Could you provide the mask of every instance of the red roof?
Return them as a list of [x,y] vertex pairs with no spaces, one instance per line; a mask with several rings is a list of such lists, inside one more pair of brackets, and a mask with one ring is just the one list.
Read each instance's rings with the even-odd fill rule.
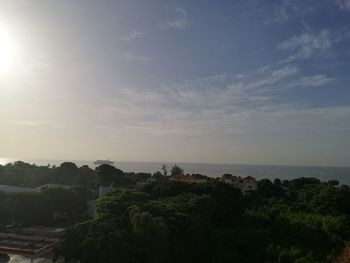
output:
[[6,233],[0,233],[0,253],[5,253],[21,255],[30,256],[35,256],[47,251],[51,250],[53,247],[59,243],[59,239],[55,238],[51,238],[35,236],[21,235]]

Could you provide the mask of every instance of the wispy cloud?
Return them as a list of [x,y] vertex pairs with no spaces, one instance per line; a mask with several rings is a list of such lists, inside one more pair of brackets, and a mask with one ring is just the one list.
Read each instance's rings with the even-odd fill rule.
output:
[[23,126],[36,127],[44,125],[48,124],[47,123],[47,122],[39,120],[19,120],[17,121],[13,121],[13,124],[19,126]]
[[336,0],[336,2],[340,9],[350,11],[350,0]]
[[[314,116],[320,119],[327,110],[317,110],[309,109],[306,105],[278,102],[282,90],[310,87],[322,87],[336,80],[322,74],[306,76],[296,67],[285,66],[277,68],[262,68],[247,74],[218,74],[201,78],[188,80],[177,84],[165,84],[158,88],[148,89],[119,89],[116,97],[97,110],[98,114],[103,114],[104,118],[111,119],[108,123],[123,123],[126,130],[140,131],[157,135],[196,135],[212,133],[242,134],[240,133],[280,131],[298,127],[302,129],[303,124],[308,130],[310,126],[307,122]],[[286,121],[289,116],[298,126],[293,127]],[[331,114],[339,114],[334,109],[330,109]],[[286,127],[280,126],[279,122],[284,123]]]
[[290,18],[289,13],[288,15],[287,9],[283,6],[279,7],[275,7],[274,9],[274,13],[273,15],[266,18],[264,22],[265,25],[277,24],[281,24],[288,21]]
[[132,53],[134,52],[127,51],[125,52],[123,52],[122,56],[124,57],[122,58],[132,61],[141,61],[146,62],[150,60],[150,58],[146,56],[143,56]]
[[[309,17],[311,13],[316,13],[317,9],[322,8],[322,3],[318,6],[311,1],[310,2],[306,1],[298,2],[299,1],[281,0],[270,4],[264,5],[261,10],[255,8],[257,13],[258,10],[262,14],[269,14],[264,20],[264,25],[271,25],[275,24],[279,25],[283,24],[287,22],[299,22],[307,29],[309,28],[305,20]],[[256,1],[257,5],[261,7],[261,3],[258,1]]]
[[325,76],[327,75],[320,74],[316,74],[318,75],[304,77],[298,80],[297,80],[293,83],[291,83],[295,86],[306,87],[318,87],[325,86],[325,85],[333,83],[337,81],[336,78]]
[[144,37],[144,32],[140,31],[131,31],[129,32],[125,35],[122,36],[118,39],[125,41],[129,41],[141,38],[143,35]]
[[26,127],[31,128],[40,128],[44,126],[54,128],[61,128],[67,125],[67,124],[63,122],[51,121],[40,120],[30,119],[24,119],[22,120],[16,120],[12,121],[12,124],[16,126],[20,126],[24,128]]
[[[350,126],[349,122],[350,110],[349,106],[326,107],[312,108],[282,104],[269,104],[269,106],[255,108],[243,107],[239,107],[234,111],[228,112],[223,105],[214,109],[202,108],[196,111],[180,107],[176,108],[160,106],[159,102],[149,98],[142,101],[142,104],[123,104],[125,114],[121,115],[117,114],[122,106],[118,106],[121,99],[118,98],[113,101],[113,105],[109,109],[111,114],[110,125],[104,127],[104,129],[115,129],[119,131],[148,133],[154,135],[178,135],[193,136],[209,134],[223,135],[240,134],[281,134],[301,131],[302,132],[315,130],[319,133],[322,131],[343,130],[350,130]],[[119,123],[122,122],[124,126],[113,126],[113,123]],[[238,103],[238,101],[233,100],[232,103]],[[152,106],[147,103],[154,103]]]
[[289,54],[288,61],[291,61],[297,59],[302,59],[309,58],[315,54],[319,52],[323,52],[328,49],[333,45],[331,39],[329,30],[323,29],[318,34],[308,33],[304,33],[300,35],[294,36],[278,45],[278,50],[286,52]]
[[159,25],[160,28],[165,29],[171,29],[169,28],[176,29],[181,29],[186,27],[189,25],[188,14],[186,10],[178,7],[174,9],[175,13],[175,16],[171,19]]

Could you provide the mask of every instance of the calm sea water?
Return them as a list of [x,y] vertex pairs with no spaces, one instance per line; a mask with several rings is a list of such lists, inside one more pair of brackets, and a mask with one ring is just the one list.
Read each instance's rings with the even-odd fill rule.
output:
[[[193,163],[176,163],[184,169],[186,173],[196,173],[206,175],[212,177],[217,177],[227,173],[243,177],[250,176],[260,179],[264,178],[273,179],[277,178],[284,179],[291,179],[299,177],[314,177],[324,181],[335,179],[341,182],[341,183],[350,185],[350,167],[332,167],[310,166],[287,166],[265,165],[250,165],[228,164],[215,164]],[[126,172],[146,172],[153,173],[161,170],[162,163],[170,167],[175,163],[146,162],[115,162],[115,166]],[[59,165],[65,160],[22,160],[29,163],[34,163],[38,165]],[[77,166],[87,165],[93,169],[97,166],[93,164],[93,161],[75,161],[69,160],[79,165]],[[10,159],[0,159],[0,164],[16,161]]]

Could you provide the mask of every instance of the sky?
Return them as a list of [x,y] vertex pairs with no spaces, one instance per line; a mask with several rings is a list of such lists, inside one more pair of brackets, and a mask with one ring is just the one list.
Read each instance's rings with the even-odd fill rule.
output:
[[106,0],[102,1],[84,0],[0,0],[0,157],[20,159],[58,159],[89,160],[107,158],[118,161],[155,161],[254,164],[350,166],[350,0],[278,1],[250,0],[233,1],[189,0],[178,1],[162,0]]

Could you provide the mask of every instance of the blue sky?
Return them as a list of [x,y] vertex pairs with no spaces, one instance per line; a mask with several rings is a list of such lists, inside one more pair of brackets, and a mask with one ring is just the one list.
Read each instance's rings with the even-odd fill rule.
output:
[[269,164],[350,165],[350,0],[293,1],[289,0],[275,1],[162,1],[158,0],[142,1],[43,1],[5,0],[0,3],[0,24],[10,27],[21,55],[11,71],[0,76],[1,94],[0,101],[2,124],[0,157],[27,158],[97,159],[102,157],[116,160]]

